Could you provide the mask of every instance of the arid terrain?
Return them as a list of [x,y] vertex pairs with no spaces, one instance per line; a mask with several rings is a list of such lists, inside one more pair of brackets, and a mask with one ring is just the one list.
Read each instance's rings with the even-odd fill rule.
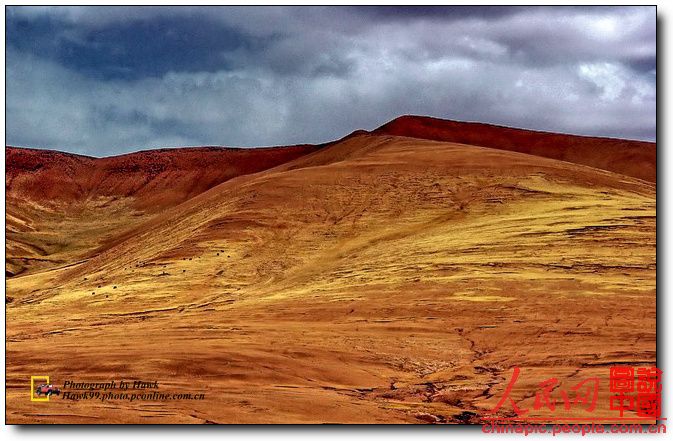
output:
[[[100,159],[47,151],[6,147],[7,422],[12,423],[478,423],[499,402],[516,366],[522,371],[510,397],[532,417],[555,419],[588,417],[613,419],[620,414],[609,408],[608,376],[611,365],[653,366],[656,361],[656,144],[555,134],[404,116],[371,132],[359,131],[330,144],[258,149],[191,148],[150,151]],[[160,392],[205,394],[205,400],[139,401],[69,400],[54,396],[48,403],[30,401],[30,375],[49,375],[52,383],[127,380],[159,381]],[[538,383],[553,377],[560,380],[553,397],[594,376],[601,382],[595,411],[589,413],[580,407],[533,410]],[[501,417],[515,417],[509,401],[496,414]]]

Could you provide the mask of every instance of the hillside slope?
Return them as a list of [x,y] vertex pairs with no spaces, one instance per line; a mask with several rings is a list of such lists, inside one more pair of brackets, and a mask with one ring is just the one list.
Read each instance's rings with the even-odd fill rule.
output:
[[[290,423],[297,422],[475,422],[498,401],[515,365],[524,372],[513,396],[522,407],[532,407],[532,391],[541,380],[556,376],[567,390],[582,378],[597,377],[607,382],[606,363],[653,364],[656,356],[656,191],[654,183],[590,167],[510,151],[385,135],[359,134],[268,170],[233,178],[156,215],[75,265],[9,279],[7,403],[9,421]],[[55,378],[83,377],[87,380],[143,377],[158,379],[166,391],[206,393],[207,400],[157,403],[70,403],[60,400],[37,413],[23,397],[24,385],[37,362]],[[609,403],[603,391],[594,416],[610,417]],[[46,309],[54,320],[34,321]]]
[[[27,271],[31,272],[79,260],[87,254],[119,239],[121,233],[133,234],[133,227],[156,213],[181,203],[231,178],[264,170],[332,145],[328,143],[319,146],[305,145],[280,148],[246,149],[232,149],[213,147],[153,150],[106,158],[95,158],[58,152],[6,147],[6,190],[8,203],[6,276],[12,276]],[[415,116],[402,116],[375,130],[373,134],[392,135],[461,143],[526,153],[589,166],[656,182],[656,143],[546,133],[477,123],[470,123]],[[369,132],[357,131],[335,144]],[[71,231],[70,237],[53,231]]]
[[376,129],[373,133],[402,136],[441,141],[462,143],[530,154],[585,165],[634,177],[656,183],[656,143],[608,138],[582,136],[534,131],[479,123],[454,121],[420,116],[402,116]]
[[6,147],[6,182],[7,212],[6,275],[12,276],[28,270],[34,271],[76,261],[111,238],[156,213],[176,205],[231,178],[267,169],[317,150],[320,146],[303,145],[287,147],[248,149],[212,147],[153,150],[112,157],[96,158],[54,151]]
[[8,197],[39,201],[75,202],[93,198],[112,197],[134,197],[134,207],[157,211],[179,203],[216,185],[234,177],[267,169],[317,150],[320,146],[302,145],[285,147],[257,148],[191,147],[141,151],[118,156],[95,158],[55,151],[6,147],[6,188]]

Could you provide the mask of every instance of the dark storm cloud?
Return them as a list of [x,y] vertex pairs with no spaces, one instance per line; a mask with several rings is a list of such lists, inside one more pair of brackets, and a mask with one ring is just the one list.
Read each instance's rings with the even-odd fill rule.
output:
[[623,60],[626,65],[635,71],[643,73],[656,73],[656,68],[657,60],[656,55],[643,55],[641,56],[635,56],[627,58]]
[[264,48],[264,39],[246,36],[220,23],[201,17],[184,17],[172,16],[154,20],[146,20],[134,22],[112,23],[97,28],[80,28],[74,23],[63,23],[46,16],[30,21],[25,19],[7,20],[7,44],[12,48],[52,60],[93,77],[133,79],[163,75],[171,71],[198,72],[202,71],[213,72],[229,68],[223,57],[224,53],[242,49],[249,51],[258,51]]
[[474,120],[547,130],[654,140],[656,129],[656,40],[655,9],[650,7],[245,7],[43,7],[39,8],[7,7],[6,91],[7,142],[103,155],[156,146],[218,144],[248,146],[329,141],[358,128],[371,129],[399,115],[413,113],[453,119]]

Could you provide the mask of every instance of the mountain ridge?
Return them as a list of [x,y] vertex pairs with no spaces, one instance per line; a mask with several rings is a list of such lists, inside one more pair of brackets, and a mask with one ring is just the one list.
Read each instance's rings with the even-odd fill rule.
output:
[[[115,422],[207,422],[268,423],[327,422],[341,423],[412,422],[480,423],[483,412],[494,409],[516,365],[526,368],[511,398],[537,418],[551,418],[544,410],[536,411],[530,391],[551,377],[570,387],[586,377],[609,383],[609,370],[599,360],[625,365],[656,364],[656,183],[581,164],[503,149],[379,133],[359,132],[261,171],[234,176],[181,201],[151,200],[175,183],[170,174],[155,182],[128,168],[118,173],[146,185],[130,189],[97,176],[95,182],[111,183],[116,195],[81,194],[76,201],[37,202],[28,198],[8,197],[6,260],[6,278],[7,352],[12,362],[7,374],[7,401],[11,422],[33,422],[36,409],[26,396],[26,382],[38,363],[54,378],[159,378],[171,392],[205,392],[207,400],[161,402],[161,412],[113,400],[68,411],[68,400],[56,400],[40,414],[51,422],[90,422],[92,417]],[[616,418],[607,400],[598,400],[593,415],[606,421]],[[582,417],[584,407],[568,410],[566,417]]]
[[634,177],[656,183],[656,143],[652,142],[569,134],[523,129],[478,122],[467,122],[412,115],[403,115],[375,129],[371,133],[383,133],[438,141],[455,142],[531,154],[585,165]]

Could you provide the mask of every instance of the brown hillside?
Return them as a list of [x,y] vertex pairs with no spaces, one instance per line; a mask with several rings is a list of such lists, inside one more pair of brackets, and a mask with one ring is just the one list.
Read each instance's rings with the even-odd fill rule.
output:
[[[7,403],[9,422],[306,423],[476,423],[501,397],[515,365],[523,371],[512,396],[520,407],[532,410],[538,383],[554,376],[565,391],[587,378],[598,377],[603,385],[592,418],[615,418],[609,407],[609,364],[648,366],[656,363],[656,191],[654,183],[599,169],[542,157],[477,146],[386,135],[359,134],[271,169],[231,179],[136,225],[133,232],[66,266],[11,278],[6,289],[12,300],[7,307]],[[57,399],[37,411],[26,396],[25,382],[38,366],[56,379],[157,378],[165,392],[205,393],[205,401],[71,403]],[[585,416],[577,406],[555,418]],[[526,416],[545,418],[544,408]],[[37,320],[47,310],[51,320]],[[497,414],[511,417],[510,407]]]
[[6,275],[11,276],[30,270],[47,268],[78,260],[84,255],[158,212],[176,205],[231,178],[268,169],[317,150],[320,146],[303,145],[289,147],[242,149],[211,147],[152,150],[105,158],[95,158],[48,150],[6,147],[6,196],[8,202],[6,224]]
[[395,135],[481,146],[530,154],[585,165],[626,175],[656,183],[656,143],[618,139],[570,135],[527,130],[480,123],[455,121],[419,116],[402,116],[376,129],[374,133]]
[[236,148],[206,147],[151,150],[104,158],[95,158],[47,150],[6,147],[6,189],[8,197],[24,198],[34,201],[74,202],[99,197],[134,197],[135,206],[146,210],[155,211],[177,204],[231,178],[267,169],[314,151],[320,147],[311,145],[268,148]]

